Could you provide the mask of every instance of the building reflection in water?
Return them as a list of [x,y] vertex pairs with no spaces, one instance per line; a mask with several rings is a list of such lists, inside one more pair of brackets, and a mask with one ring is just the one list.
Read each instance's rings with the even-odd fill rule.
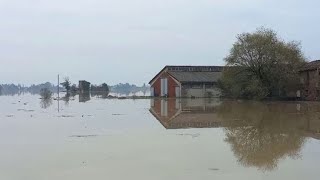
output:
[[275,102],[234,101],[225,101],[202,99],[152,99],[150,111],[163,126],[167,129],[207,128],[222,128],[226,135],[225,141],[230,144],[232,150],[241,165],[248,167],[256,167],[264,171],[270,171],[276,169],[280,160],[288,157],[295,159],[301,157],[301,150],[307,138],[311,138],[320,140],[320,103]]
[[90,92],[89,91],[87,92],[83,92],[79,93],[79,102],[85,102],[90,101],[91,97],[90,96]]
[[159,121],[166,129],[174,129],[195,128],[199,128],[218,127],[220,122],[216,119],[215,107],[219,106],[221,102],[207,99],[151,99],[151,107],[150,111]]

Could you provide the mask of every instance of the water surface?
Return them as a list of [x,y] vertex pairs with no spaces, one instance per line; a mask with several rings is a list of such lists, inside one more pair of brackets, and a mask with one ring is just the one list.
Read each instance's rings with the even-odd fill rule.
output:
[[156,179],[236,179],[240,180],[255,179],[281,180],[286,179],[316,179],[320,174],[318,164],[320,160],[320,103],[314,102],[265,102],[243,101],[222,101],[218,99],[204,99],[134,100],[102,99],[97,97],[79,96],[65,98],[60,101],[52,100],[41,100],[39,96],[26,94],[18,96],[0,96],[0,179],[17,180],[51,180],[128,179],[147,180]]

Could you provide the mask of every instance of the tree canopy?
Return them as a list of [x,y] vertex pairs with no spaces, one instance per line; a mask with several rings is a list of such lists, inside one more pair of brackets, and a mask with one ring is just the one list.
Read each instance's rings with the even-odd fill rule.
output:
[[70,82],[69,77],[65,77],[64,80],[64,82],[60,83],[66,90],[68,93],[70,91],[71,87],[71,80]]
[[298,77],[298,71],[305,61],[305,58],[302,52],[301,47],[299,42],[293,41],[287,42],[278,37],[277,33],[271,29],[267,29],[263,27],[252,33],[244,33],[237,36],[237,40],[233,45],[228,56],[224,59],[227,67],[225,68],[221,82],[222,88],[226,96],[249,98],[263,98],[273,96],[283,96],[296,88],[297,88],[299,82]]

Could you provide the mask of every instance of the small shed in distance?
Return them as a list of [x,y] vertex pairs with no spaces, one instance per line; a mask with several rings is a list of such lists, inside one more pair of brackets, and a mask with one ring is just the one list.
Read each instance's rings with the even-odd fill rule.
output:
[[221,92],[217,85],[218,80],[221,78],[222,74],[223,66],[165,66],[149,83],[151,87],[151,96],[158,97],[212,97],[221,97]]
[[79,83],[79,92],[81,93],[85,92],[89,92],[90,91],[90,87],[91,83],[84,80],[80,80]]

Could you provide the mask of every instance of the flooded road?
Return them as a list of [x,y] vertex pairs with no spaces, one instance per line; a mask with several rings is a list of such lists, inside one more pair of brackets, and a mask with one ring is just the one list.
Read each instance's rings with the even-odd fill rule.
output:
[[319,170],[320,154],[320,103],[314,102],[264,102],[242,101],[223,101],[216,99],[205,99],[133,100],[103,99],[86,95],[64,98],[60,101],[52,100],[41,100],[39,96],[26,94],[19,96],[0,96],[0,179],[11,180],[47,180],[130,179],[145,180],[182,179],[186,180],[201,179],[236,179],[240,180],[255,179],[281,180],[286,179],[316,179],[320,174]]

